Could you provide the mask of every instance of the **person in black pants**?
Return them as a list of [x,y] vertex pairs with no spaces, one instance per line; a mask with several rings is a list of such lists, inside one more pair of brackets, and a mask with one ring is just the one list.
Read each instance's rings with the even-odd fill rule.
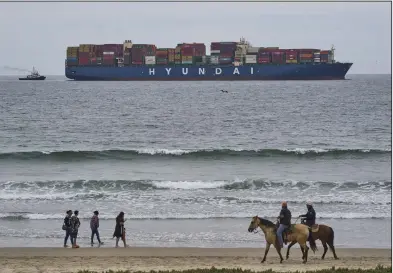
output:
[[75,210],[74,213],[75,214],[71,217],[70,222],[71,230],[70,235],[72,239],[72,248],[79,248],[79,244],[78,246],[76,243],[78,232],[80,225],[80,221],[78,217],[79,213],[79,211]]
[[67,243],[69,236],[70,238],[71,244],[72,245],[73,245],[73,241],[72,237],[70,237],[70,233],[71,229],[70,223],[70,219],[72,215],[72,211],[70,210],[69,209],[66,213],[66,217],[64,219],[63,225],[62,229],[65,230],[66,236],[65,234],[64,243],[64,247],[66,248],[68,247]]
[[94,214],[91,219],[90,223],[91,231],[92,231],[91,236],[91,246],[93,246],[94,242],[93,243],[94,235],[98,236],[97,237],[97,239],[100,245],[104,244],[101,242],[98,230],[99,226],[99,219],[98,217],[99,213],[98,211],[94,211]]

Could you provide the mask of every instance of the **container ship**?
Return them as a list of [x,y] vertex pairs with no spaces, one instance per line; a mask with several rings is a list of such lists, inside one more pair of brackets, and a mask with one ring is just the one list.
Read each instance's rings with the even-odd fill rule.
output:
[[206,55],[206,47],[204,43],[181,43],[173,48],[158,48],[153,44],[134,44],[130,39],[121,44],[105,44],[101,45],[89,44],[81,44],[77,46],[67,48],[65,64],[65,74],[67,78],[79,81],[215,81],[288,80],[343,80],[353,63],[343,63],[334,61],[334,46],[330,50],[312,49],[281,49],[277,47],[254,47],[242,37],[239,42],[211,42],[210,47],[210,55]]

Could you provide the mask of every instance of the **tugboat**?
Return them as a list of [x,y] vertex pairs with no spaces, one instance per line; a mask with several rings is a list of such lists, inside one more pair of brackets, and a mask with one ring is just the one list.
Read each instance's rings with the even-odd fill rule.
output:
[[19,78],[19,80],[45,80],[46,78],[46,76],[43,76],[39,74],[37,70],[36,71],[34,67],[33,66],[33,70],[30,75],[27,76],[23,78]]

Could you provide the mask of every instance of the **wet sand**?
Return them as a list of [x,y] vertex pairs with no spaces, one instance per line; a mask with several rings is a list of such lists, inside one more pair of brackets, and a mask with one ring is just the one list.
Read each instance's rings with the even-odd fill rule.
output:
[[[307,265],[302,264],[300,248],[292,248],[289,259],[280,264],[276,250],[271,248],[264,265],[260,263],[264,253],[264,248],[151,248],[146,247],[124,248],[88,248],[75,249],[53,248],[0,248],[0,266],[2,273],[30,272],[45,273],[74,272],[85,269],[98,271],[109,270],[130,270],[134,271],[167,270],[179,270],[195,268],[209,268],[213,266],[220,268],[239,268],[257,270],[263,270],[272,269],[278,271],[314,270],[334,267],[359,268],[372,268],[378,265],[391,266],[391,249],[336,249],[339,260],[335,260],[329,250],[324,261],[320,259],[323,249],[319,249],[315,254],[310,251]],[[285,259],[286,248],[282,253]]]

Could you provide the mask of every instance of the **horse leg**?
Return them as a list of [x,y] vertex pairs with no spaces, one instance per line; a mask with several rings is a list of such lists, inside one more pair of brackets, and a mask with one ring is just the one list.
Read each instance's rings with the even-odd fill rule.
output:
[[304,262],[304,256],[305,258],[304,254],[305,256],[304,248],[301,244],[300,247],[300,248],[302,252],[302,259]]
[[327,242],[327,244],[328,244],[330,248],[333,253],[335,259],[338,260],[339,258],[337,256],[335,252],[335,248],[332,242]]
[[287,250],[286,259],[290,258],[289,257],[290,248],[298,242],[291,242],[288,246]]
[[281,247],[279,245],[275,245],[275,247],[277,251],[277,252],[279,255],[280,259],[280,263],[282,263],[283,259],[284,260],[281,254]]
[[267,243],[266,246],[265,253],[262,261],[260,262],[263,263],[266,261],[266,257],[269,251],[270,247],[270,243]]
[[303,257],[302,257],[304,265],[307,262],[308,254],[309,247],[307,245],[307,237],[305,238],[301,238],[298,242],[301,248],[303,253]]
[[309,248],[305,242],[304,246],[305,250],[304,251],[304,256],[303,263],[305,264],[307,262],[308,258],[308,254]]
[[325,257],[325,255],[328,249],[326,242],[327,241],[322,241],[321,239],[324,250],[323,254],[321,258],[323,260]]

